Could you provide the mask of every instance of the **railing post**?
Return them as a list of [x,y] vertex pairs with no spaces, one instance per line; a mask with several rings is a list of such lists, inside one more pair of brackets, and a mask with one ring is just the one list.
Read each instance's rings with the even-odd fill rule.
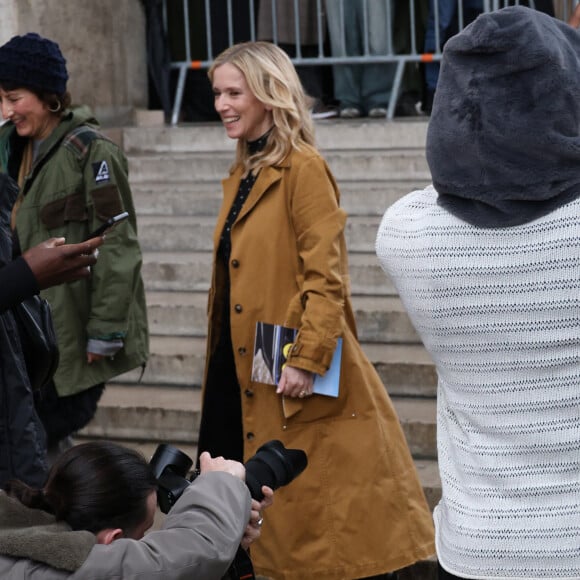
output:
[[183,65],[179,68],[179,72],[178,83],[176,89],[176,94],[175,99],[174,106],[171,119],[171,123],[174,127],[177,125],[179,118],[185,85],[185,81],[188,69],[187,65]]

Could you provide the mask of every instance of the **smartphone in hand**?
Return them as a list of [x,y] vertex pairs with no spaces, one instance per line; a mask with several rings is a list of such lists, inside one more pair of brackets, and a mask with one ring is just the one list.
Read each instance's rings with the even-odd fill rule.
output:
[[110,218],[95,230],[88,235],[85,239],[85,241],[96,237],[102,236],[113,228],[119,223],[127,219],[129,215],[126,211]]

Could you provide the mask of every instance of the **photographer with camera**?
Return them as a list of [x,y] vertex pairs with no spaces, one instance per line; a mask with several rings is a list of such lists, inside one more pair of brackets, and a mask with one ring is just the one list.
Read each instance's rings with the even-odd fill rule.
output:
[[44,488],[35,490],[18,481],[9,482],[0,494],[0,577],[4,579],[35,580],[86,580],[107,578],[176,580],[197,578],[218,580],[225,575],[241,543],[245,548],[260,535],[260,511],[272,503],[273,490],[263,486],[264,500],[251,502],[248,487],[244,484],[246,469],[241,463],[203,453],[200,458],[200,475],[185,489],[168,514],[161,529],[144,534],[154,521],[158,483],[150,466],[138,452],[113,443],[101,441],[77,445],[64,453],[55,461]]

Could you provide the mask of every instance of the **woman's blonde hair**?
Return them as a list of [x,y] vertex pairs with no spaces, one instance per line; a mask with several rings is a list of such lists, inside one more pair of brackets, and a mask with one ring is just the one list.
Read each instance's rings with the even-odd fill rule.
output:
[[239,139],[234,167],[240,164],[244,166],[244,173],[254,172],[263,167],[279,164],[294,149],[303,149],[315,146],[314,130],[308,104],[310,99],[305,93],[295,69],[288,55],[280,48],[270,42],[256,41],[236,44],[223,51],[213,62],[208,72],[209,79],[213,83],[214,72],[219,66],[228,63],[238,68],[244,76],[250,90],[259,101],[272,109],[273,127],[268,137],[266,146],[260,151],[252,155],[248,151],[246,139]]

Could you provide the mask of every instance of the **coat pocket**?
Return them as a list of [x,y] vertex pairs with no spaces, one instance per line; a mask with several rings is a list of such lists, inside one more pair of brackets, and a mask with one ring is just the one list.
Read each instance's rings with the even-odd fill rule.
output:
[[80,222],[88,220],[88,214],[82,193],[74,193],[64,197],[50,202],[43,206],[40,211],[40,217],[42,222],[49,231],[63,226],[70,221]]
[[90,195],[92,199],[95,210],[95,215],[102,221],[106,221],[107,219],[124,211],[118,187],[112,184],[106,186],[97,188],[91,191]]

